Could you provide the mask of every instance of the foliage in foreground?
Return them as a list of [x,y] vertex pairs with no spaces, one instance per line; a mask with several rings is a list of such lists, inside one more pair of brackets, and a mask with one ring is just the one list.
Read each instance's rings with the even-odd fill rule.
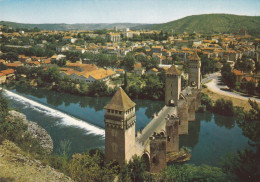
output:
[[216,182],[225,181],[226,177],[224,173],[222,172],[221,168],[209,166],[207,165],[197,166],[190,164],[186,164],[182,165],[178,165],[168,166],[166,170],[162,172],[160,179],[160,181],[167,181],[171,182],[179,181],[183,182],[204,181]]

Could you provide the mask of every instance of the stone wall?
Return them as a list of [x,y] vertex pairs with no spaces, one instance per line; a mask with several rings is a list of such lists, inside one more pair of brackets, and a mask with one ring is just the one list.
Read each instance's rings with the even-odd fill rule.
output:
[[166,159],[166,137],[159,134],[156,134],[151,137],[150,138],[150,164],[151,164],[150,168],[150,172],[155,173],[160,171],[165,168],[166,168],[167,164]]
[[180,121],[179,126],[179,135],[188,134],[188,109],[189,107],[187,101],[183,99],[181,99],[178,104],[177,109],[178,116]]
[[177,116],[173,115],[169,117],[167,122],[166,125],[167,144],[166,151],[167,153],[174,152],[179,152],[179,135],[178,131],[179,127],[179,118]]

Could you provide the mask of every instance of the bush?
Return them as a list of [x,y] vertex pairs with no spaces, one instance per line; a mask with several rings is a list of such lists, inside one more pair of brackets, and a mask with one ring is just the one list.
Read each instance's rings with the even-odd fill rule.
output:
[[226,181],[226,176],[222,171],[220,168],[205,165],[199,166],[197,166],[189,164],[185,164],[183,165],[175,165],[169,166],[162,172],[160,177],[160,181],[174,181],[187,182],[200,181],[204,181],[217,182]]
[[234,114],[234,109],[233,104],[231,100],[225,100],[222,98],[220,99],[218,99],[215,104],[213,109],[215,113],[216,113],[228,116],[233,116]]
[[207,110],[211,111],[213,107],[213,102],[209,96],[207,94],[203,93],[202,92],[201,103],[201,104],[206,106],[206,110]]
[[206,110],[206,106],[205,105],[201,105],[198,109],[199,112],[205,112]]

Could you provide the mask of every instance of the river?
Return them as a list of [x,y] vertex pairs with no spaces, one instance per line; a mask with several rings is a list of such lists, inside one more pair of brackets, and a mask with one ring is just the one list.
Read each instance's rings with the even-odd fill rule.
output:
[[[54,142],[54,151],[59,152],[59,145],[62,140],[67,140],[71,142],[71,154],[79,152],[84,152],[93,148],[104,148],[104,111],[103,107],[109,102],[111,98],[105,97],[97,98],[81,96],[77,96],[43,89],[39,89],[28,87],[18,87],[4,91],[4,95],[9,101],[9,106],[25,114],[28,120],[35,121],[49,132]],[[234,152],[248,146],[248,139],[242,135],[242,131],[237,125],[233,117],[227,117],[207,112],[203,113],[196,113],[196,121],[189,122],[189,135],[180,136],[180,147],[184,146],[189,147],[192,151],[192,157],[189,162],[197,165],[204,164],[218,166],[220,161],[228,153]],[[152,118],[153,113],[157,112],[163,107],[164,103],[160,101],[141,100],[135,99],[137,120],[136,125],[136,130],[142,129],[149,123]]]

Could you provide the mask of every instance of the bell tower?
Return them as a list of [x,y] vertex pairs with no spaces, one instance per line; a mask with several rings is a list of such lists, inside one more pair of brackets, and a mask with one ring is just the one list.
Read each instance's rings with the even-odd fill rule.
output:
[[[175,65],[173,65],[166,71],[166,75],[165,92],[165,105],[170,106],[177,106],[179,98],[181,91],[181,71],[177,69]],[[172,102],[173,101],[175,102]]]
[[196,54],[198,53],[196,53],[192,54],[189,58],[189,86],[193,87],[197,87],[195,88],[200,89],[201,87],[201,71],[200,73],[201,64],[200,57]]
[[135,153],[135,124],[136,120],[135,109],[135,104],[127,95],[121,87],[120,87],[114,95],[110,102],[105,106],[105,157],[107,161],[116,160],[121,166],[125,161],[128,162],[132,157]]

